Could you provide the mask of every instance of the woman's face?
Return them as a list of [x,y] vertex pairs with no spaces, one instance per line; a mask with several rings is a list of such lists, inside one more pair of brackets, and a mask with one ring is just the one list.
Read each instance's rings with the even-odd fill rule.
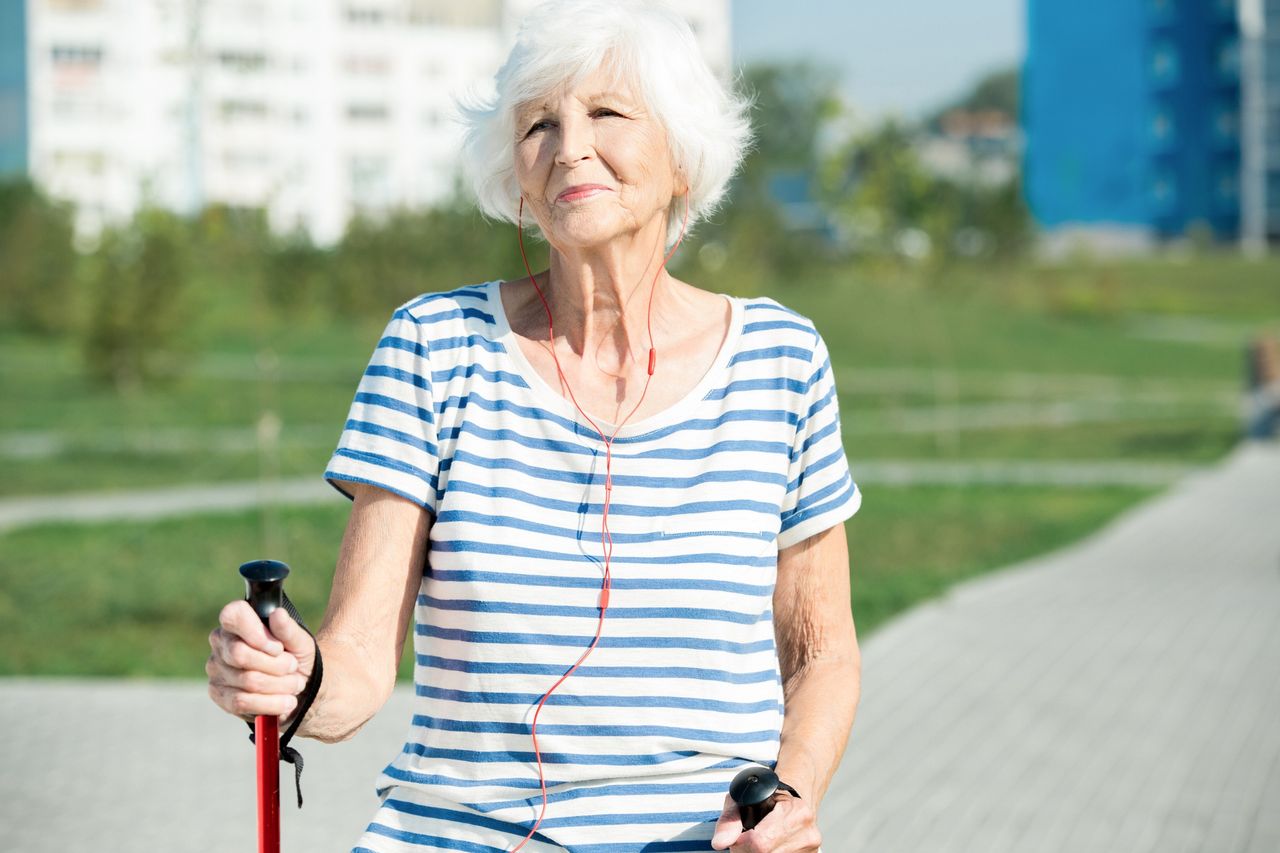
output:
[[622,236],[632,234],[664,215],[673,196],[684,191],[676,176],[664,129],[647,111],[628,85],[612,82],[608,74],[599,69],[573,87],[565,86],[545,98],[516,107],[515,171],[527,210],[532,214],[553,246],[561,249],[598,247]]

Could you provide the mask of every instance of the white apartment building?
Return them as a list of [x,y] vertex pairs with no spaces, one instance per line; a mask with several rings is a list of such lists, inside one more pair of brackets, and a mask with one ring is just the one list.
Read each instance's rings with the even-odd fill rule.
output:
[[[92,236],[106,223],[127,219],[144,200],[187,213],[212,203],[265,208],[273,230],[302,229],[323,245],[337,241],[354,212],[427,205],[453,192],[461,128],[455,118],[454,96],[470,89],[486,92],[514,37],[519,19],[540,0],[14,0],[0,16],[0,173],[25,172],[54,196],[76,202],[78,234]],[[729,0],[682,0],[671,4],[688,17],[713,68],[727,79],[730,68]]]
[[1280,242],[1280,0],[1238,0],[1239,19],[1242,41],[1241,70],[1242,118],[1241,237],[1244,248],[1251,253],[1264,253],[1269,242]]

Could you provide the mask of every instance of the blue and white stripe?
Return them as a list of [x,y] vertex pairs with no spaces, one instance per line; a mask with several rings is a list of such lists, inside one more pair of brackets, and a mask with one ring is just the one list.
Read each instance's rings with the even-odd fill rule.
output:
[[[811,322],[771,300],[728,298],[732,309],[731,331],[707,376],[677,405],[620,430],[613,448],[612,591],[601,642],[579,669],[550,697],[539,719],[539,742],[550,796],[547,814],[526,851],[706,850],[732,775],[744,764],[776,762],[783,706],[771,611],[778,551],[849,518],[861,502],[842,450],[835,388],[825,344]],[[416,705],[404,747],[378,780],[384,802],[356,849],[372,851],[509,850],[525,836],[542,807],[529,724],[540,696],[577,660],[595,634],[602,572],[600,519],[603,497],[603,446],[594,429],[532,370],[515,341],[502,309],[497,281],[417,298],[396,310],[372,358],[325,476],[342,490],[344,481],[372,483],[422,505],[433,516],[429,556],[417,602],[414,638]]]

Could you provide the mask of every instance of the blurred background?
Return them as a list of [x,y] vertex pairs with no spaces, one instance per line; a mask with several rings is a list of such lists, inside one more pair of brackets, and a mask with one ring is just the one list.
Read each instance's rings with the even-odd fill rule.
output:
[[[1070,544],[1188,475],[1214,466],[1245,438],[1275,437],[1280,401],[1280,2],[1272,0],[908,0],[892,4],[807,0],[679,1],[716,73],[754,96],[757,140],[723,209],[678,250],[672,272],[713,291],[771,296],[815,319],[831,348],[851,469],[867,497],[850,525],[854,613],[864,640],[892,617],[965,579]],[[235,567],[264,555],[292,563],[291,595],[314,624],[320,621],[347,508],[320,479],[365,363],[392,308],[418,293],[522,274],[513,231],[479,218],[457,181],[455,95],[487,89],[530,2],[504,0],[1,0],[0,5],[0,615],[0,674],[203,678],[207,633],[221,603],[242,593]]]
[[[719,216],[701,227],[673,260],[674,273],[716,291],[771,295],[818,320],[836,366],[848,454],[869,501],[850,529],[856,545],[856,615],[864,635],[891,614],[965,576],[1073,540],[1182,472],[1222,457],[1250,426],[1248,346],[1280,331],[1280,263],[1268,250],[1280,237],[1280,3],[1260,0],[1077,2],[1006,0],[864,4],[743,1],[681,3],[714,69],[754,96],[758,141]],[[528,3],[365,0],[311,4],[276,0],[5,0],[0,26],[0,452],[0,672],[197,676],[211,607],[236,590],[235,565],[263,553],[308,567],[294,585],[306,612],[320,614],[345,512],[319,479],[364,364],[391,309],[416,293],[521,274],[512,232],[478,217],[456,181],[455,95],[487,89]],[[133,601],[138,585],[105,582],[142,573],[171,592],[163,600]],[[39,605],[80,589],[87,573],[104,582],[73,611]],[[1071,462],[1099,465],[1094,478],[1071,477]]]
[[[110,740],[133,747],[141,689],[163,692],[173,735],[205,750],[206,768],[253,760],[206,733],[227,724],[203,697],[206,636],[222,604],[244,593],[235,567],[264,555],[292,563],[291,596],[314,626],[323,612],[348,505],[320,479],[361,374],[390,310],[418,293],[523,274],[512,228],[480,219],[457,178],[456,96],[488,90],[529,0],[0,0],[0,639],[0,677],[0,697],[5,763],[24,757],[0,781],[13,849],[49,850],[99,843],[104,820],[137,847],[143,805]],[[1201,472],[1275,464],[1237,449],[1275,446],[1280,390],[1280,0],[900,0],[893,4],[814,0],[678,0],[714,70],[754,99],[755,143],[722,210],[679,248],[672,273],[714,291],[771,296],[817,321],[835,365],[847,454],[866,500],[850,524],[852,604],[861,639],[893,673],[929,670],[891,658],[918,621],[892,619],[993,571],[1070,546]],[[1238,584],[1215,556],[1184,571],[1217,587],[1144,579],[1118,600],[1103,580],[1174,546],[1142,539],[1131,560],[1104,562],[1079,598],[1086,630],[1044,643],[1046,657],[1093,637],[1104,644],[1078,671],[1103,677],[1120,657],[1140,668],[1103,685],[1040,704],[1026,719],[1067,715],[1010,776],[1009,793],[1045,779],[1086,779],[1097,793],[1113,772],[1078,775],[1085,753],[1187,784],[1150,811],[1158,846],[1107,849],[1245,850],[1208,818],[1230,814],[1233,756],[1212,719],[1196,741],[1183,720],[1142,751],[1199,756],[1177,771],[1094,746],[1093,738],[1136,744],[1161,706],[1201,714],[1204,695],[1227,696],[1257,734],[1238,750],[1273,788],[1241,783],[1256,851],[1280,839],[1280,746],[1269,691],[1278,651],[1272,525],[1244,520],[1231,499],[1258,507],[1276,488],[1222,484],[1209,515],[1187,502],[1187,537],[1208,542],[1196,518],[1268,566]],[[901,815],[883,803],[932,751],[876,764],[903,719],[950,730],[901,709],[936,703],[928,674],[918,690],[868,682],[859,758],[839,797],[872,850],[943,850],[888,834],[976,788],[966,776],[901,795]],[[1197,690],[1196,698],[1130,700],[1111,685],[1144,680],[1147,657],[1117,649],[1095,618],[1106,601],[1153,608],[1233,644],[1253,612],[1259,669],[1200,688],[1230,654],[1211,652],[1192,668],[1157,634],[1132,631],[1135,644],[1170,663],[1169,683]],[[232,849],[213,830],[247,814],[247,798],[211,813],[202,788],[177,784],[145,800],[158,810],[152,831],[207,816],[188,849]],[[384,745],[373,745],[366,770],[312,770],[322,784],[352,784],[329,800],[356,810],[329,826],[303,815],[319,849],[358,825]],[[1115,836],[1054,791],[1011,813],[993,787],[1007,820],[1029,822],[1047,802],[1062,802],[1061,823]],[[917,638],[949,675],[981,644],[926,631]],[[1087,730],[1080,721],[1102,694],[1135,708],[1132,734],[1108,719]],[[992,840],[989,821],[956,849],[1106,849],[1078,837],[1058,847]],[[978,617],[990,627],[1020,615],[1048,625],[1070,602],[1051,596],[1046,605]],[[1021,736],[999,704],[975,728],[973,757],[993,734]],[[54,808],[74,833],[50,842],[38,817]],[[1147,594],[1180,589],[1187,614]],[[1051,658],[1031,656],[1026,698]],[[98,692],[45,676],[94,676]],[[136,779],[148,779],[157,760],[138,752]],[[1026,643],[996,634],[990,654]],[[92,769],[109,766],[116,784],[93,783]],[[1057,748],[1061,775],[1042,770]],[[396,746],[398,719],[380,736]],[[1235,599],[1210,606],[1211,588]]]

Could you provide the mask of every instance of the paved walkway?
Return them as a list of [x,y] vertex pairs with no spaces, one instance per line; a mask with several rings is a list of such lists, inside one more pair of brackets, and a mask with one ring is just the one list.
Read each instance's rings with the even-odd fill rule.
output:
[[[912,610],[864,642],[864,696],[849,750],[822,811],[826,851],[883,853],[1110,853],[1273,853],[1280,848],[1280,540],[1280,447],[1249,446],[1210,472],[1196,474],[1075,548],[960,585],[943,599]],[[15,853],[163,850],[195,853],[254,850],[253,755],[241,726],[212,707],[201,685],[186,683],[0,680],[0,848]],[[399,747],[410,696],[399,690],[388,707],[352,742],[333,746],[305,743],[307,808],[283,807],[285,851],[346,851],[376,806],[370,782]]]
[[[316,475],[286,478],[273,482],[241,481],[101,492],[87,492],[0,498],[0,532],[30,525],[52,522],[99,522],[111,520],[141,520],[200,513],[237,511],[271,504],[300,505],[341,502],[340,494]],[[859,485],[955,485],[988,484],[1049,485],[1057,487],[1126,486],[1159,486],[1175,483],[1201,466],[1167,462],[1048,460],[885,460],[853,461],[852,466]]]
[[875,634],[865,646],[862,701],[852,741],[822,814],[829,850],[883,853],[1076,853],[1275,853],[1280,842],[1280,446],[1246,446],[1210,473],[1193,476],[1076,547],[956,587],[943,599],[917,608]]

